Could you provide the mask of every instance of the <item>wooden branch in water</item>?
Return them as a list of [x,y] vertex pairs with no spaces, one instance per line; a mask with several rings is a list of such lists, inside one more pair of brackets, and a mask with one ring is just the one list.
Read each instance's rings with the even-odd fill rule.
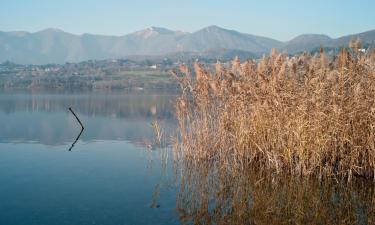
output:
[[76,137],[75,141],[74,141],[69,149],[70,152],[74,146],[79,139],[84,129],[84,127],[82,123],[78,117],[72,109],[73,108],[69,107],[70,112],[74,115],[76,119],[81,126],[81,130],[77,137]]
[[72,109],[70,106],[69,109],[75,117],[81,126],[83,131],[84,127],[83,124],[81,122],[78,117]]

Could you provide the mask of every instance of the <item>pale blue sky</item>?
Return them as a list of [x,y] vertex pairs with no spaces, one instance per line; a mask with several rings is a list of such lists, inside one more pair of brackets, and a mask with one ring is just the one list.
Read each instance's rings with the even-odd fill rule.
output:
[[79,34],[86,33],[116,35],[122,35],[151,26],[158,26],[191,32],[210,25],[215,25],[248,33],[265,36],[285,41],[303,33],[314,33],[327,34],[333,37],[375,29],[375,0],[315,0],[311,1],[303,0],[265,0],[261,1],[243,0],[222,1],[216,0],[189,0],[185,1],[171,0],[150,1],[143,0],[123,1],[115,0],[0,0],[0,31],[6,31],[21,30],[33,32],[47,28],[58,28],[68,32]]

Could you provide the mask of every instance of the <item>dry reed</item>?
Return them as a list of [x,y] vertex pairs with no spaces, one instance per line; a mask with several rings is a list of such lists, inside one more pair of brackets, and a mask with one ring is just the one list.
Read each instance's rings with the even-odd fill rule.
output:
[[161,146],[162,142],[163,132],[160,126],[158,121],[156,120],[151,123],[151,126],[154,132],[154,142],[157,146]]
[[293,57],[274,51],[260,60],[248,60],[242,63],[237,57],[230,65],[217,64],[215,69],[209,70],[196,62],[193,69],[183,65],[172,74],[179,81],[182,91],[176,102],[176,113],[178,121],[180,141],[178,147],[182,156],[197,163],[217,163],[221,167],[236,169],[252,167],[259,171],[267,170],[275,174],[287,174],[295,176],[309,176],[345,178],[349,180],[355,175],[374,179],[375,169],[375,51],[364,53],[359,52],[360,43],[353,42],[350,49],[342,49],[337,56],[330,58],[322,51],[316,55],[303,54]]

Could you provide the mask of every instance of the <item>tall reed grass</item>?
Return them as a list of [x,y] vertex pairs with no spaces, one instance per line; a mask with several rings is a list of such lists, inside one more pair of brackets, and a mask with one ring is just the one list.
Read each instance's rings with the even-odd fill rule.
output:
[[242,62],[236,57],[229,65],[217,63],[215,68],[205,67],[197,63],[191,68],[182,64],[173,74],[181,86],[181,94],[176,101],[176,111],[179,127],[180,143],[176,144],[180,150],[179,154],[185,159],[204,164],[215,162],[220,167],[237,169],[250,167],[259,171],[270,171],[274,174],[288,174],[294,176],[310,176],[343,178],[351,180],[353,176],[361,176],[374,179],[375,169],[375,51],[364,53],[356,50],[361,46],[353,42],[350,49],[342,49],[338,55],[329,58],[322,50],[318,55],[303,54],[291,57],[286,54],[273,51],[258,61],[252,59]]

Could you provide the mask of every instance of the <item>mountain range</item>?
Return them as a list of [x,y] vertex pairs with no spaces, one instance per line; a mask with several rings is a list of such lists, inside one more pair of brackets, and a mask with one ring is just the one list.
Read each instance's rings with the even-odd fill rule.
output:
[[21,31],[0,32],[0,62],[6,61],[10,61],[21,64],[40,64],[55,63],[76,62],[93,59],[104,59],[123,58],[139,56],[162,57],[170,55],[185,57],[193,55],[238,54],[246,56],[257,57],[268,52],[273,48],[293,54],[299,52],[306,51],[310,51],[321,46],[334,48],[347,45],[350,40],[359,37],[365,45],[372,45],[375,40],[375,30],[345,36],[337,38],[331,38],[327,35],[315,34],[304,34],[296,37],[289,41],[283,42],[270,38],[238,32],[238,31],[226,29],[216,26],[210,26],[191,33],[171,30],[159,27],[152,27],[122,36],[114,36],[87,34],[77,35],[65,32],[58,29],[47,29],[33,33]]

